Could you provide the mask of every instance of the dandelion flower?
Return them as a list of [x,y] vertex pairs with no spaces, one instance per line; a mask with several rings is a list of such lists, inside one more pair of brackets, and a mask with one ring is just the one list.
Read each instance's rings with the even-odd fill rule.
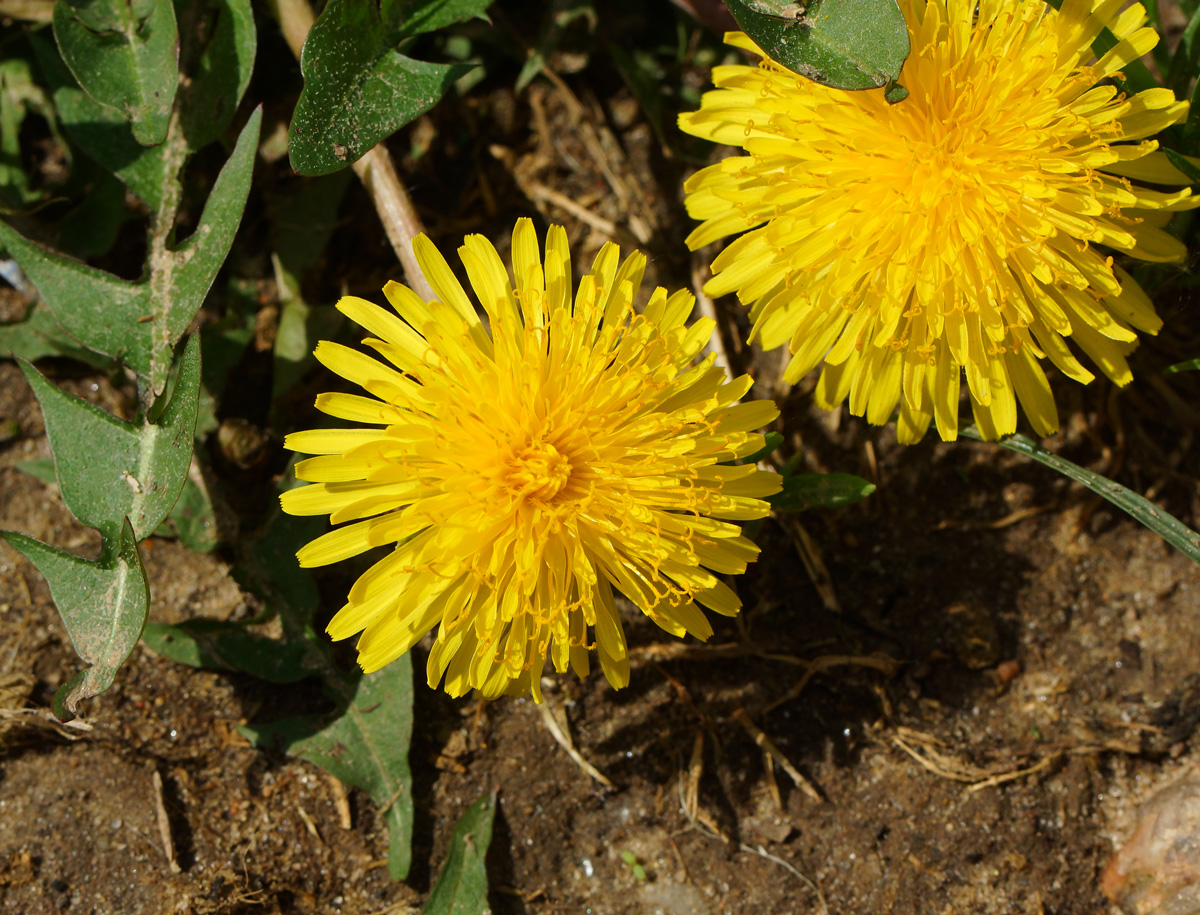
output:
[[571,300],[571,264],[563,227],[550,227],[542,259],[531,221],[517,222],[512,238],[512,280],[494,247],[481,236],[468,236],[458,253],[488,321],[482,321],[443,257],[424,235],[414,241],[415,255],[438,300],[427,302],[396,282],[383,290],[395,313],[356,297],[343,297],[337,307],[373,335],[363,342],[389,363],[336,343],[320,342],[314,354],[330,369],[367,392],[320,394],[316,407],[355,426],[289,434],[287,448],[316,456],[297,464],[296,475],[311,484],[283,494],[283,508],[293,514],[329,514],[338,527],[299,550],[302,566],[323,566],[387,544],[395,547],[361,576],[327,629],[335,640],[359,634],[359,662],[367,672],[392,662],[437,626],[428,664],[428,682],[458,696],[474,687],[486,696],[531,690],[538,701],[544,662],[586,676],[593,646],[608,681],[618,688],[629,680],[629,662],[614,587],[665,631],[705,639],[713,632],[701,606],[723,615],[736,614],[741,601],[717,575],[741,573],[759,552],[734,522],[764,517],[770,508],[762,498],[779,490],[779,476],[729,462],[762,448],[763,436],[753,432],[778,414],[770,401],[738,402],[752,385],[749,376],[730,381],[710,357],[695,361],[714,328],[707,318],[687,327],[694,296],[657,288],[640,314],[633,307],[647,259],[636,252],[620,263],[617,245],[605,244]]
[[[714,296],[737,291],[765,348],[791,346],[785,380],[792,384],[823,362],[815,399],[829,409],[848,399],[851,412],[883,425],[899,406],[899,440],[915,443],[934,419],[943,440],[957,438],[960,379],[964,372],[976,423],[989,439],[1015,431],[1018,403],[1038,435],[1053,434],[1059,421],[1042,359],[1083,384],[1094,378],[1065,342],[1067,337],[1117,385],[1132,379],[1125,357],[1140,331],[1155,334],[1162,323],[1145,293],[1108,251],[1158,263],[1183,259],[1185,247],[1162,229],[1173,211],[1200,205],[1188,190],[1152,189],[1133,183],[1187,184],[1149,137],[1184,118],[1188,106],[1160,87],[1129,96],[1119,91],[1120,68],[1148,52],[1159,40],[1140,5],[1120,0],[1063,0],[1061,11],[1035,0],[901,0],[913,48],[900,77],[910,97],[890,106],[882,89],[854,93],[828,88],[793,74],[767,58],[756,66],[718,66],[699,110],[679,117],[685,132],[746,150],[699,172],[686,183],[688,213],[703,222],[686,239],[692,249],[745,231],[718,255],[705,291]],[[1097,60],[1090,45],[1105,26],[1119,42]],[[765,56],[745,34],[729,33],[727,43]]]

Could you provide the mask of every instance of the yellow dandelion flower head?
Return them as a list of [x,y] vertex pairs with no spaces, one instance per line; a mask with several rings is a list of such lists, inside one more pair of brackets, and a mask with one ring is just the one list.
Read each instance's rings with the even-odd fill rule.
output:
[[437,297],[429,303],[395,282],[383,290],[395,313],[356,297],[343,297],[337,307],[373,335],[362,341],[384,360],[336,343],[320,342],[317,359],[367,394],[322,393],[316,407],[356,426],[289,434],[287,448],[315,456],[296,465],[296,476],[310,484],[283,494],[283,508],[293,514],[329,514],[337,527],[298,552],[302,566],[326,565],[386,544],[395,548],[361,575],[327,629],[335,640],[359,634],[359,662],[369,672],[394,660],[437,626],[428,664],[429,683],[457,696],[473,688],[488,696],[531,690],[538,701],[544,664],[586,675],[593,646],[608,681],[618,688],[629,680],[629,661],[613,588],[669,633],[707,638],[713,632],[700,606],[731,616],[741,601],[717,575],[741,573],[759,552],[734,522],[766,516],[764,497],[779,490],[779,476],[729,462],[762,448],[763,436],[753,432],[778,414],[770,401],[738,402],[752,385],[749,376],[730,381],[711,356],[695,360],[714,330],[707,318],[687,326],[694,296],[657,288],[640,314],[633,308],[647,259],[636,251],[620,263],[618,246],[605,244],[571,299],[572,274],[565,230],[551,226],[542,258],[531,220],[521,219],[512,236],[512,279],[492,244],[479,235],[467,237],[458,253],[488,321],[483,323],[445,259],[424,235],[415,240],[414,252]]
[[[1141,5],[1119,0],[1065,0],[1057,11],[1040,0],[901,0],[913,47],[899,80],[911,94],[895,106],[885,102],[883,89],[853,93],[817,85],[764,58],[759,66],[718,66],[699,110],[679,117],[685,132],[746,150],[697,173],[686,184],[688,212],[702,222],[687,239],[691,249],[745,231],[717,256],[706,291],[715,296],[737,291],[765,348],[790,344],[786,381],[793,383],[823,362],[816,393],[818,404],[831,409],[849,398],[851,412],[883,425],[899,406],[899,438],[906,443],[921,439],[933,418],[943,439],[957,438],[960,380],[964,372],[976,423],[990,439],[1015,431],[1018,401],[1037,434],[1052,434],[1059,422],[1042,359],[1084,384],[1093,378],[1065,341],[1068,337],[1110,378],[1122,385],[1132,378],[1125,359],[1140,332],[1156,333],[1161,323],[1145,293],[1105,249],[1153,262],[1184,258],[1184,245],[1162,230],[1172,211],[1200,205],[1188,190],[1150,189],[1136,183],[1187,184],[1149,137],[1184,118],[1188,107],[1165,88],[1122,94],[1118,69],[1149,51],[1158,41]],[[1090,45],[1106,26],[1118,42],[1098,60]],[[742,33],[730,33],[727,43],[762,54]]]

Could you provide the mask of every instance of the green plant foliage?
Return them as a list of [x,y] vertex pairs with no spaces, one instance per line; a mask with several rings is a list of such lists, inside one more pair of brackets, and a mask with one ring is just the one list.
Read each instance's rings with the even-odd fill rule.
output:
[[349,785],[364,790],[380,808],[389,830],[389,872],[393,879],[405,879],[410,866],[413,813],[412,783],[408,755],[412,726],[412,673],[410,656],[406,654],[379,671],[361,676],[351,702],[330,723],[311,717],[288,718],[270,724],[244,726],[241,730],[257,747],[273,746],[311,761]]
[[404,40],[483,13],[492,0],[383,0],[381,8],[364,0],[331,0],[310,31],[300,61],[305,85],[295,110],[289,134],[290,159],[294,169],[302,175],[325,175],[350,165],[386,137],[432,107],[457,79],[473,68],[465,64],[434,64],[411,59],[395,49]]
[[[997,444],[1038,462],[1085,486],[1125,512],[1179,550],[1194,562],[1200,563],[1200,535],[1146,498],[1111,480],[1077,465],[1049,451],[1025,435],[1015,434],[1001,439]],[[964,437],[984,442],[975,426],[960,431]]]
[[[198,466],[194,457],[189,472],[178,499],[164,523],[170,534],[174,534],[185,547],[196,552],[207,552],[216,548],[219,542],[219,532],[214,509],[205,487],[192,477]],[[164,533],[162,527],[156,533]]]
[[48,307],[42,302],[37,302],[20,321],[0,325],[0,357],[11,355],[33,362],[46,356],[69,356],[101,369],[113,368],[113,361],[83,348],[61,328]]
[[29,179],[23,166],[20,138],[21,128],[27,113],[31,110],[41,115],[55,131],[54,110],[45,91],[34,83],[29,62],[19,57],[0,60],[0,208],[18,209],[33,206],[42,195],[31,189]]
[[496,808],[496,793],[479,798],[461,817],[451,838],[449,850],[436,884],[424,909],[424,915],[476,915],[489,910],[487,896],[488,887],[485,860],[491,839]]
[[135,284],[51,251],[28,240],[6,224],[0,222],[0,240],[36,286],[65,330],[90,348],[121,362],[148,379],[151,389],[161,391],[170,368],[171,348],[180,337],[201,305],[232,242],[248,194],[262,112],[258,109],[246,124],[207,201],[196,231],[175,249],[152,245],[149,260],[150,277]]
[[1171,374],[1189,371],[1194,371],[1200,369],[1200,359],[1194,359],[1183,362],[1174,364],[1163,370],[1164,374]]
[[767,498],[776,511],[795,512],[823,508],[827,509],[843,507],[860,501],[875,491],[875,485],[854,475],[841,473],[820,474],[816,473],[796,474],[784,473],[782,492]]
[[820,83],[843,89],[858,90],[889,86],[897,81],[910,49],[908,33],[903,14],[895,0],[817,0],[809,5],[782,3],[777,0],[726,0],[727,5],[742,29],[774,60],[797,73]]
[[63,59],[86,93],[100,104],[114,110],[130,123],[136,141],[149,147],[165,141],[178,82],[178,33],[172,0],[58,0],[54,12],[54,34]]
[[182,489],[191,457],[200,373],[199,339],[192,336],[185,351],[176,387],[158,423],[135,424],[123,422],[100,408],[60,390],[25,362],[21,366],[42,407],[48,438],[55,457],[57,477],[65,504],[81,522],[100,531],[106,541],[116,539],[123,524],[130,523],[138,541],[153,532],[168,514]]
[[127,519],[121,527],[116,541],[106,541],[103,554],[98,562],[91,562],[18,533],[0,532],[7,542],[35,564],[47,580],[52,596],[78,654],[91,666],[70,679],[57,690],[53,702],[54,713],[63,721],[75,717],[80,702],[102,692],[112,684],[116,672],[127,658],[140,637],[149,607],[149,585],[137,548],[137,540]]
[[241,671],[273,683],[292,683],[313,675],[314,671],[306,664],[307,650],[303,643],[283,641],[259,635],[247,629],[246,624],[198,619],[175,625],[148,623],[142,635],[143,642],[154,651],[179,663],[198,668]]
[[257,40],[253,14],[249,0],[177,0],[181,8],[179,14],[181,23],[202,21],[211,37],[194,67],[189,90],[182,96],[180,110],[181,130],[190,150],[198,150],[219,137],[229,124],[249,84],[253,69]]

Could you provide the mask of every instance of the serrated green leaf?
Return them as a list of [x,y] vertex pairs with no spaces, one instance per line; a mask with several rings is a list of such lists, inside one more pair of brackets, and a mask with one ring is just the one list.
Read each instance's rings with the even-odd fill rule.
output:
[[[156,265],[151,256],[151,276],[148,284],[155,307],[150,324],[158,339],[173,345],[185,332],[201,306],[229,250],[241,220],[250,186],[262,116],[261,105],[254,112],[242,130],[234,149],[222,169],[209,195],[195,232],[168,254],[170,265]],[[162,391],[170,366],[170,351],[161,346],[151,350],[148,371],[150,385],[155,392]]]
[[118,111],[131,125],[134,137],[144,146],[158,145],[165,140],[178,82],[178,38],[174,8],[169,0],[59,0],[54,9],[54,33],[63,59],[84,90],[98,103]]
[[447,855],[440,874],[423,911],[424,915],[478,915],[488,910],[488,884],[485,861],[491,839],[496,806],[496,793],[479,798],[463,815],[454,829]]
[[313,675],[314,671],[305,664],[307,653],[305,644],[273,639],[251,632],[242,624],[208,620],[192,620],[178,625],[147,623],[142,634],[142,641],[154,651],[176,662],[199,668],[241,671],[272,683],[292,683]]
[[[1200,563],[1200,536],[1173,516],[1144,497],[1116,482],[1073,463],[1048,450],[1024,435],[1014,434],[1002,438],[996,444],[1036,461],[1083,485],[1122,510],[1167,541],[1194,562]],[[975,425],[959,431],[961,436],[978,441],[984,441]]]
[[854,475],[838,473],[828,474],[784,474],[781,492],[767,499],[775,510],[789,512],[804,511],[819,508],[838,508],[858,502],[876,490],[875,485]]
[[257,747],[274,746],[316,764],[349,785],[364,790],[380,808],[389,828],[389,872],[393,879],[405,879],[410,866],[413,813],[412,784],[408,756],[412,727],[412,673],[410,656],[406,654],[380,671],[361,676],[356,693],[342,715],[313,733],[315,722],[312,718],[293,718],[265,725],[249,725],[240,729]]
[[143,319],[151,312],[149,289],[145,284],[131,283],[52,251],[30,241],[4,222],[0,221],[0,241],[36,287],[66,332],[89,348],[120,361],[143,375],[150,369],[151,327]]
[[18,533],[4,532],[0,535],[35,565],[46,579],[52,596],[78,654],[90,666],[63,684],[56,693],[53,702],[54,713],[63,721],[75,717],[80,702],[104,691],[113,682],[116,672],[135,646],[144,626],[149,604],[149,584],[138,552],[136,539],[132,528],[126,520],[120,529],[112,557],[107,562],[93,563]]
[[138,541],[153,532],[167,515],[180,494],[190,464],[200,373],[199,337],[193,336],[186,348],[175,388],[158,424],[137,426],[120,420],[105,411],[56,387],[26,362],[21,366],[42,408],[48,437],[55,459],[57,476],[64,503],[81,522],[100,531],[106,542],[117,541],[122,524],[130,523]]
[[393,132],[431,108],[460,76],[471,70],[471,65],[426,63],[403,56],[394,48],[404,37],[475,14],[488,6],[483,0],[441,0],[437,3],[393,1],[384,5],[382,19],[376,5],[355,0],[331,0],[310,31],[300,58],[305,85],[295,110],[289,134],[290,159],[294,170],[303,175],[324,175],[348,166]]
[[752,0],[726,0],[727,5],[741,28],[775,61],[805,77],[836,88],[851,90],[880,88],[896,82],[910,50],[908,31],[903,14],[895,0],[818,0],[806,6],[789,7],[797,12],[787,18],[765,14],[751,6]]
[[[203,11],[196,16],[207,21],[212,36],[192,73],[190,85],[181,95],[180,116],[183,133],[191,150],[198,150],[219,137],[228,125],[250,81],[256,53],[256,32],[250,0],[206,0]],[[194,4],[196,0],[182,0]]]

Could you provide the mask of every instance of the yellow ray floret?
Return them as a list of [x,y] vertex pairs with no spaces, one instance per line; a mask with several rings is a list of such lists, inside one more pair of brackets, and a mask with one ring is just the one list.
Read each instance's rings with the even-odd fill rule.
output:
[[[1162,88],[1128,96],[1102,80],[1145,53],[1158,41],[1140,5],[1117,0],[1064,0],[1060,11],[1039,0],[901,0],[913,47],[899,80],[911,94],[896,106],[886,103],[883,90],[847,93],[803,79],[772,62],[742,33],[727,34],[726,42],[765,57],[759,66],[723,66],[712,71],[717,88],[679,122],[686,132],[746,151],[696,173],[686,184],[688,212],[702,222],[687,239],[693,249],[742,232],[714,261],[708,294],[734,293],[751,308],[754,330],[766,347],[790,346],[789,383],[823,364],[815,397],[827,409],[849,400],[851,412],[885,424],[898,407],[900,440],[917,442],[933,420],[946,441],[957,437],[959,392],[964,375],[976,423],[989,439],[1015,431],[1018,403],[1038,434],[1053,434],[1059,423],[1043,361],[1084,383],[1093,379],[1065,338],[1119,385],[1131,379],[1126,359],[1139,331],[1154,334],[1162,324],[1144,292],[1108,251],[1160,263],[1184,258],[1185,247],[1162,228],[1170,212],[1200,205],[1188,190],[1150,189],[1132,181],[1167,185],[1187,183],[1149,137],[1186,117],[1187,105]],[[1097,61],[1090,44],[1106,26],[1119,43]]]
[[730,382],[711,357],[696,360],[714,328],[707,318],[688,327],[693,296],[656,289],[640,314],[633,308],[646,260],[636,251],[621,263],[616,245],[605,245],[573,295],[566,232],[552,225],[542,257],[531,221],[522,218],[513,231],[511,277],[493,246],[480,236],[468,236],[458,254],[488,320],[485,327],[445,259],[423,235],[414,242],[415,256],[438,298],[427,303],[398,283],[384,289],[394,311],[348,296],[337,307],[374,335],[363,342],[389,362],[325,341],[316,350],[321,362],[371,395],[322,394],[316,407],[331,415],[370,427],[292,433],[285,444],[312,457],[297,464],[296,476],[310,484],[283,494],[283,509],[294,514],[328,514],[341,525],[299,551],[302,566],[326,565],[387,544],[394,548],[360,577],[328,629],[337,640],[359,634],[359,662],[369,672],[399,657],[436,626],[427,679],[457,696],[474,687],[487,696],[531,690],[538,700],[544,663],[585,675],[593,647],[605,676],[617,688],[629,682],[629,662],[613,589],[669,633],[706,638],[713,632],[700,606],[728,616],[737,613],[741,601],[717,575],[741,573],[759,552],[733,522],[766,516],[779,475],[728,463],[762,448],[763,436],[754,432],[779,413],[769,402],[738,403],[752,383],[747,376]]

